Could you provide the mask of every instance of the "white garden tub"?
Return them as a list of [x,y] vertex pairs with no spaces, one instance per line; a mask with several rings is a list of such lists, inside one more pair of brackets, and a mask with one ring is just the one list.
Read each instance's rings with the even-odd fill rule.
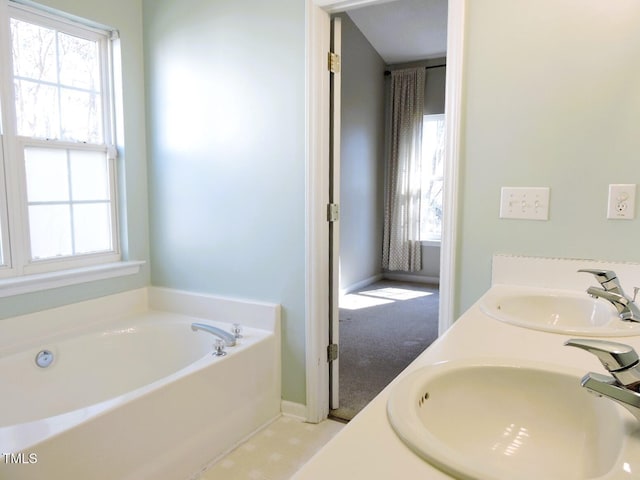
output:
[[[0,321],[0,479],[85,479],[100,480],[132,479],[176,480],[187,479],[280,413],[280,361],[279,306],[242,302],[161,289],[152,288],[140,290],[39,313]],[[243,338],[222,357],[212,356],[214,337],[210,333],[191,330],[191,322],[207,323],[229,331],[233,322],[243,324]],[[35,358],[43,350],[51,352],[54,361],[44,369],[36,365]]]

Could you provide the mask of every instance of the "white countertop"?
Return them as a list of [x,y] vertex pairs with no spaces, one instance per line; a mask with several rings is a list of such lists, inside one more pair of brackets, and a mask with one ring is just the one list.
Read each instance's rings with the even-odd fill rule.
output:
[[[413,362],[333,439],[306,464],[293,478],[297,480],[342,479],[394,479],[398,478],[443,479],[452,478],[429,464],[411,451],[396,435],[387,419],[386,406],[390,390],[399,378],[420,367],[443,361],[486,357],[531,360],[575,368],[580,371],[606,373],[596,357],[580,350],[563,346],[566,340],[576,336],[532,330],[511,325],[492,319],[480,310],[478,302],[459,318],[449,330],[428,348]],[[640,336],[606,338],[610,340],[628,344],[640,351]],[[463,424],[457,426],[452,418],[452,428],[464,428]]]

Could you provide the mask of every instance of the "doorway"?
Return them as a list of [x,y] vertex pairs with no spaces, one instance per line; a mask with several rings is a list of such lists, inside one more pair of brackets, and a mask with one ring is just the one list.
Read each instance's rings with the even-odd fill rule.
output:
[[[419,272],[383,272],[382,267],[382,242],[385,170],[387,145],[385,139],[389,130],[387,96],[391,82],[388,70],[409,67],[426,68],[425,114],[444,114],[447,0],[399,0],[392,6],[387,4],[364,7],[334,15],[341,20],[341,75],[340,166],[339,178],[340,184],[340,281],[338,341],[334,340],[339,346],[338,395],[331,395],[332,416],[349,420],[438,336],[438,288],[440,261],[440,241],[424,243],[422,247],[423,267]],[[399,44],[395,42],[398,30],[415,32]]]
[[[379,0],[307,0],[307,23],[307,116],[309,136],[307,140],[308,151],[307,164],[307,223],[308,227],[307,246],[307,291],[306,356],[307,360],[306,405],[306,419],[311,422],[320,422],[329,415],[329,371],[327,367],[328,333],[327,329],[328,309],[328,227],[326,222],[328,197],[328,134],[325,128],[328,124],[329,110],[328,106],[329,88],[326,70],[326,57],[329,47],[330,13],[368,4],[385,3]],[[465,0],[449,0],[447,46],[447,127],[445,173],[445,185],[442,251],[441,255],[439,333],[443,333],[454,321],[454,290],[458,165],[460,130],[462,79],[462,64],[464,40],[464,20]]]

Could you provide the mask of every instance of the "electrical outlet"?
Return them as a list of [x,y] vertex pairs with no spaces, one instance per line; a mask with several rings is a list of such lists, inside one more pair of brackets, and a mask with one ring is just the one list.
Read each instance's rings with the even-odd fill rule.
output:
[[633,219],[635,215],[635,206],[636,184],[610,184],[609,189],[607,219]]
[[521,219],[548,220],[549,212],[549,195],[550,189],[547,187],[502,187],[501,192],[500,218],[509,219]]

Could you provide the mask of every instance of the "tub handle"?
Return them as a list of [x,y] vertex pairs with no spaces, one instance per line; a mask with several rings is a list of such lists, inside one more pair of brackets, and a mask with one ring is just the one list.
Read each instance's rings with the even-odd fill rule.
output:
[[228,353],[224,350],[225,346],[225,342],[221,339],[217,339],[213,345],[214,349],[213,355],[216,356],[224,356]]
[[243,330],[242,325],[238,323],[234,323],[232,326],[231,332],[237,340],[238,339],[243,338],[242,332]]

